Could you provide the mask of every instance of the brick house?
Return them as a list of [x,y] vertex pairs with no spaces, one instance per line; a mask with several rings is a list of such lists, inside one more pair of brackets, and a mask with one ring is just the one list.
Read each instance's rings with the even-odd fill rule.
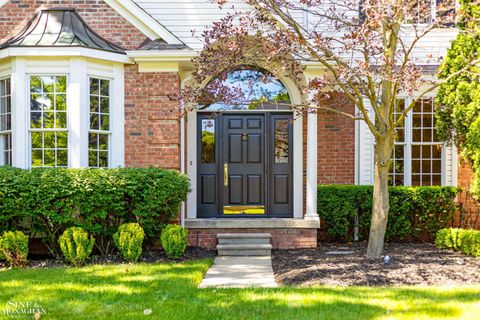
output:
[[[77,167],[139,167],[152,166],[179,170],[189,175],[193,190],[182,209],[180,222],[190,229],[191,245],[214,247],[218,232],[271,232],[273,247],[282,248],[315,247],[320,223],[317,213],[316,184],[373,184],[373,139],[365,124],[328,112],[311,113],[301,116],[282,109],[230,110],[211,118],[212,108],[190,112],[184,117],[179,117],[179,106],[168,97],[177,92],[190,81],[191,60],[202,48],[201,40],[192,35],[191,30],[199,31],[226,13],[210,2],[127,0],[0,0],[0,164],[26,168],[42,166]],[[402,137],[395,148],[392,183],[396,185],[450,185],[468,188],[469,168],[459,165],[456,149],[434,139],[433,95],[422,100],[407,119]],[[458,31],[450,29],[435,30],[420,46],[425,51],[441,56]],[[301,95],[287,79],[272,79],[269,88],[272,95],[286,94],[293,103]],[[343,111],[353,112],[355,108],[338,94],[330,98]],[[319,65],[305,64],[304,75],[306,80],[320,74]],[[411,97],[398,97],[407,102]]]

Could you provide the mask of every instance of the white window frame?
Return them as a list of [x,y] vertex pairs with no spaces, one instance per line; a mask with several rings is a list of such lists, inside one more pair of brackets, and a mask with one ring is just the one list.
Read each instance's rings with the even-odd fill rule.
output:
[[[435,0],[431,0],[430,13],[430,20],[426,22],[418,23],[410,23],[408,24],[413,24],[417,26],[425,26],[430,24],[434,22],[437,17],[436,18],[437,10],[437,1]],[[458,13],[459,3],[457,0],[455,0],[455,15]]]
[[[89,145],[89,133],[104,134],[108,135],[108,163],[107,167],[109,168],[112,167],[112,136],[113,132],[112,128],[114,125],[112,122],[112,118],[113,110],[114,106],[112,102],[114,95],[114,79],[110,77],[100,76],[93,74],[87,74],[87,95],[88,117],[87,126],[88,130],[87,141],[87,152],[91,151],[90,150]],[[90,79],[97,79],[110,81],[109,82],[109,131],[91,129],[90,126]],[[99,166],[89,166],[89,162],[87,166],[92,168],[96,168]]]
[[68,57],[13,57],[6,65],[10,73],[2,72],[1,77],[11,78],[12,136],[13,151],[12,156],[12,166],[27,169],[31,168],[30,105],[30,76],[52,76],[57,75],[67,76],[67,121],[68,141],[68,167],[73,168],[88,167],[88,134],[90,125],[89,118],[89,77],[110,80],[110,119],[109,142],[109,167],[123,167],[125,158],[124,149],[124,62],[118,61],[103,61],[74,56]]
[[[72,141],[70,131],[70,112],[71,100],[69,97],[68,89],[70,85],[69,81],[70,77],[68,73],[54,73],[56,72],[48,73],[43,73],[26,73],[26,89],[27,93],[26,102],[25,109],[26,107],[27,121],[26,125],[27,131],[27,136],[28,144],[27,155],[28,167],[32,169],[32,145],[31,136],[32,132],[67,132],[67,167],[70,167],[70,153],[71,145]],[[65,94],[66,98],[66,119],[67,121],[66,128],[59,129],[55,128],[31,128],[31,111],[30,98],[31,94],[30,87],[30,78],[36,76],[40,77],[45,76],[66,76],[66,90]],[[43,166],[40,166],[41,169]]]
[[[11,143],[9,151],[11,152],[11,157],[13,162],[13,151],[14,153],[13,146],[13,113],[12,94],[11,75],[3,75],[5,76],[0,76],[0,81],[10,80],[10,117],[11,121],[10,122],[10,129],[8,130],[0,131],[0,138],[4,135],[10,135],[11,137]],[[0,166],[7,165],[12,165],[12,162],[8,164],[4,162],[4,152],[8,150],[3,149],[6,147],[3,144],[3,139],[0,139]],[[2,97],[1,95],[0,98]]]
[[[430,145],[437,144],[435,143],[423,143],[413,142],[413,110],[410,110],[405,119],[405,133],[404,142],[400,143],[394,143],[397,145],[404,144],[404,186],[412,186],[412,145],[419,145],[423,144]],[[441,186],[446,185],[446,176],[447,172],[446,163],[446,144],[443,142],[439,142],[442,146],[441,157]],[[415,98],[409,97],[400,97],[397,99],[403,99],[405,102],[405,106],[409,106]],[[421,99],[434,99],[434,96],[426,96]]]

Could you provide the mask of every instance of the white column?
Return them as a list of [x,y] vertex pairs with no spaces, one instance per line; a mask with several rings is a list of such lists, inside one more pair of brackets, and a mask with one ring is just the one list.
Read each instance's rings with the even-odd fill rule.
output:
[[317,113],[309,112],[307,118],[307,150],[306,173],[306,210],[305,219],[318,219],[317,206]]
[[70,71],[67,90],[67,110],[69,134],[68,140],[69,146],[69,167],[76,168],[88,166],[88,121],[89,107],[87,101],[87,93],[86,89],[87,83],[87,73],[86,75],[87,65],[85,59],[81,58],[70,58]]
[[111,105],[112,106],[111,119],[110,123],[112,132],[111,144],[111,156],[110,165],[113,167],[123,167],[124,165],[125,144],[124,139],[125,126],[124,107],[125,103],[124,98],[124,64],[115,64],[113,67],[114,79],[110,96],[112,100]]
[[30,106],[27,99],[27,89],[26,85],[27,81],[27,76],[25,73],[25,59],[19,57],[12,59],[11,88],[12,118],[12,143],[13,147],[12,160],[12,165],[21,168],[30,168],[29,157],[30,151],[28,134],[29,124],[29,110]]
[[196,140],[197,134],[197,115],[195,111],[190,111],[185,115],[186,119],[187,131],[187,158],[186,171],[191,183],[191,191],[187,197],[187,212],[186,217],[189,219],[193,219],[197,218],[197,162],[196,164],[197,146]]

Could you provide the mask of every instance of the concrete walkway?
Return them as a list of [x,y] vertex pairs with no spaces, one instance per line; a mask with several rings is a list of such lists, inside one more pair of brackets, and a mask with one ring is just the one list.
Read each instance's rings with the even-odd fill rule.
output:
[[272,288],[277,287],[273,273],[271,257],[269,256],[221,256],[216,258],[212,267],[207,272],[198,288],[217,287],[221,288],[234,287],[242,288],[249,287],[253,287]]

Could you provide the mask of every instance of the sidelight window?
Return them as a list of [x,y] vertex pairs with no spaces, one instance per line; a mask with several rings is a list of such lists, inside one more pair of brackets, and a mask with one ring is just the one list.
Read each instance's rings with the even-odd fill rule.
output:
[[289,119],[275,119],[274,125],[275,145],[275,149],[274,153],[275,163],[289,163]]
[[202,119],[201,122],[201,163],[215,163],[216,142],[215,139],[215,119]]

